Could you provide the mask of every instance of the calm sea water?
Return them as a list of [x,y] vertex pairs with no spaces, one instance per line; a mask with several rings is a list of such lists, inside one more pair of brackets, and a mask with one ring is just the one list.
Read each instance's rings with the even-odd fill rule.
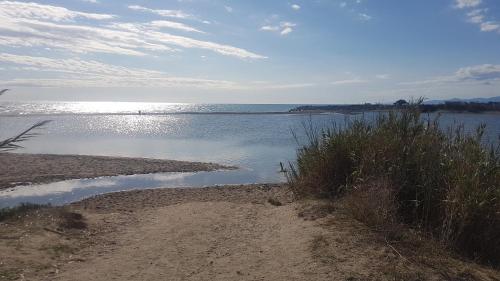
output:
[[59,114],[136,114],[140,112],[147,114],[178,113],[182,112],[187,113],[191,112],[198,113],[233,112],[245,113],[252,112],[283,112],[300,105],[286,104],[198,104],[176,103],[154,103],[132,102],[29,102],[25,103],[21,102],[2,102],[0,105],[0,115],[16,115]]
[[[175,187],[197,187],[210,185],[277,182],[286,180],[280,172],[280,162],[287,163],[294,160],[298,145],[291,132],[297,132],[300,142],[304,141],[304,124],[311,123],[318,128],[329,126],[334,122],[344,123],[347,118],[360,118],[341,114],[275,114],[275,112],[285,112],[298,105],[220,105],[184,104],[120,103],[2,103],[0,114],[0,137],[10,136],[41,120],[53,120],[40,131],[41,135],[24,143],[25,148],[16,152],[23,153],[77,154],[115,156],[140,157],[210,162],[238,166],[240,170],[196,173],[165,173],[161,174],[109,177],[66,181],[52,184],[20,187],[0,192],[0,208],[25,202],[63,204],[101,193],[140,188]],[[500,114],[442,114],[441,119],[443,124],[464,123],[469,131],[484,122],[487,126],[487,137],[495,141],[500,134]],[[216,114],[222,112],[233,114]],[[186,114],[172,114],[182,112]]]

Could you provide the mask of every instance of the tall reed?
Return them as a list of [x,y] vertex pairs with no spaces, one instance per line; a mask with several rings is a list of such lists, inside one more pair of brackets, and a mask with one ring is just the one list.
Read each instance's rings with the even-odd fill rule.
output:
[[484,126],[480,126],[474,134],[466,134],[462,125],[444,130],[437,119],[431,120],[422,117],[418,108],[418,102],[407,107],[394,111],[379,114],[374,120],[360,119],[342,127],[335,125],[328,129],[320,131],[308,130],[309,143],[298,150],[296,164],[292,164],[287,174],[289,184],[297,196],[319,196],[333,199],[351,192],[361,186],[373,185],[380,186],[380,182],[386,183],[383,192],[389,190],[393,194],[387,198],[394,198],[394,205],[386,208],[396,208],[399,221],[432,234],[464,254],[471,257],[498,264],[500,260],[500,145],[485,145],[483,140]]

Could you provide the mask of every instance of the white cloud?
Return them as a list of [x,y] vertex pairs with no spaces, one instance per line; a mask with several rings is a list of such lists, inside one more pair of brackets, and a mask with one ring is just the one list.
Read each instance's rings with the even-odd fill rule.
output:
[[442,76],[427,80],[411,82],[406,82],[400,84],[404,85],[417,85],[440,84],[446,83],[469,82],[474,82],[489,83],[493,82],[500,81],[500,65],[486,64],[478,65],[460,68],[452,75],[446,76]]
[[480,25],[481,32],[482,31],[487,32],[500,30],[500,25],[498,23],[492,22],[482,22]]
[[7,65],[13,65],[27,67],[40,72],[47,72],[63,74],[63,78],[56,77],[44,78],[23,78],[4,81],[0,81],[0,85],[7,86],[30,86],[53,87],[126,87],[135,86],[158,87],[187,87],[220,88],[228,88],[239,87],[237,83],[221,80],[215,80],[184,77],[173,77],[161,72],[142,69],[128,68],[106,64],[91,60],[87,61],[79,59],[55,59],[43,57],[38,57],[24,56],[0,53],[0,63]]
[[486,8],[476,8],[481,4],[481,0],[456,0],[456,7],[462,9],[468,9],[475,8],[466,13],[468,23],[469,22],[478,25],[482,32],[492,32],[496,31],[500,33],[500,23],[494,20],[489,20],[487,15],[488,9]]
[[368,80],[356,79],[348,79],[346,80],[339,80],[331,82],[329,83],[332,85],[341,85],[356,84],[360,84],[369,82]]
[[481,4],[482,2],[482,0],[455,0],[455,6],[460,9],[467,8],[475,7]]
[[286,35],[292,32],[293,32],[294,29],[292,28],[296,26],[296,24],[291,22],[283,21],[284,22],[280,22],[279,25],[265,25],[260,28],[260,30],[264,31],[279,32],[280,35]]
[[474,80],[479,81],[496,80],[500,79],[500,65],[484,64],[483,65],[479,65],[460,68],[455,74],[455,77],[460,81]]
[[[110,15],[84,13],[70,10],[60,7],[30,3],[26,3],[3,1],[0,6],[0,46],[19,47],[41,47],[62,50],[75,53],[104,53],[139,56],[155,55],[156,52],[170,52],[178,50],[177,48],[193,48],[207,50],[228,56],[251,59],[260,59],[266,57],[240,48],[208,41],[204,41],[163,32],[162,28],[167,28],[190,32],[204,33],[199,30],[185,24],[169,21],[154,21],[149,23],[109,22],[116,16]],[[86,21],[79,23],[75,19],[82,18],[98,21],[93,23]]]
[[149,24],[149,26],[153,27],[164,28],[168,28],[186,31],[189,32],[206,33],[193,27],[186,25],[182,23],[167,21],[161,20],[163,21],[154,21]]
[[286,35],[292,32],[294,30],[290,27],[286,27],[279,33],[282,35]]
[[22,70],[35,71],[39,72],[41,78],[20,78],[8,80],[0,80],[0,87],[53,87],[57,88],[76,87],[98,87],[102,88],[111,87],[115,88],[132,87],[181,87],[213,89],[251,90],[262,89],[292,89],[317,86],[315,83],[276,83],[264,81],[258,82],[239,82],[199,78],[171,76],[164,72],[135,68],[130,68],[107,64],[92,60],[84,60],[79,58],[69,59],[59,59],[18,55],[4,53],[0,53],[0,62],[4,67],[0,71]]
[[289,22],[281,22],[280,25],[282,27],[295,27],[296,25],[295,23]]
[[301,9],[301,8],[302,7],[297,4],[292,4],[291,7],[292,9],[297,11]]
[[485,9],[475,9],[467,13],[468,20],[469,22],[479,24],[483,22],[485,17],[484,13],[488,10]]
[[83,2],[87,2],[95,4],[101,3],[97,0],[82,0]]
[[372,19],[372,16],[369,15],[365,13],[360,13],[359,12],[358,17],[361,21],[368,21]]
[[225,10],[229,13],[232,13],[233,12],[233,8],[229,6],[224,6]]
[[196,18],[192,15],[186,13],[180,10],[173,10],[153,9],[148,8],[138,5],[131,5],[127,7],[132,10],[142,11],[151,13],[156,14],[163,17],[167,17],[184,19],[189,18]]
[[267,26],[262,26],[260,29],[260,30],[265,31],[277,31],[279,30],[279,26],[273,26],[265,25]]
[[23,19],[31,19],[44,20],[56,22],[67,21],[71,21],[77,18],[84,18],[94,20],[106,20],[115,18],[117,16],[106,14],[100,14],[80,12],[69,10],[63,7],[45,5],[34,3],[29,3],[13,1],[0,1],[0,17]]

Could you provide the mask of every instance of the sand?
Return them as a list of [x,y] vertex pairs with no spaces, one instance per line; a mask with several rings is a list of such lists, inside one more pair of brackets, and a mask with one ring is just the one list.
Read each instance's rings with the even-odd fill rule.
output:
[[106,194],[72,204],[67,208],[84,216],[87,228],[81,230],[57,227],[57,217],[52,210],[41,211],[0,225],[0,276],[7,280],[379,280],[497,280],[500,275],[498,271],[454,258],[438,259],[415,259],[401,250],[397,252],[374,231],[351,218],[341,207],[318,201],[294,201],[287,187],[283,185],[248,185],[194,189],[157,189]]
[[105,176],[157,173],[160,172],[184,172],[209,171],[226,168],[233,168],[211,163],[189,162],[182,161],[164,160],[137,158],[112,157],[96,156],[70,155],[29,154],[7,153],[0,153],[0,189],[8,188],[19,185],[24,185],[34,183],[46,183],[63,180],[83,178],[91,178]]

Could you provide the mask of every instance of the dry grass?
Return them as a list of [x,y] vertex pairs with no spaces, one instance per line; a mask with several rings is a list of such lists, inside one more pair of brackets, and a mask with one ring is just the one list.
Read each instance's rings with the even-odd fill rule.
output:
[[375,180],[370,182],[357,185],[352,190],[345,198],[346,207],[348,208],[355,218],[373,227],[384,227],[385,229],[390,226],[398,223],[397,214],[398,208],[393,186],[392,188],[387,180]]

